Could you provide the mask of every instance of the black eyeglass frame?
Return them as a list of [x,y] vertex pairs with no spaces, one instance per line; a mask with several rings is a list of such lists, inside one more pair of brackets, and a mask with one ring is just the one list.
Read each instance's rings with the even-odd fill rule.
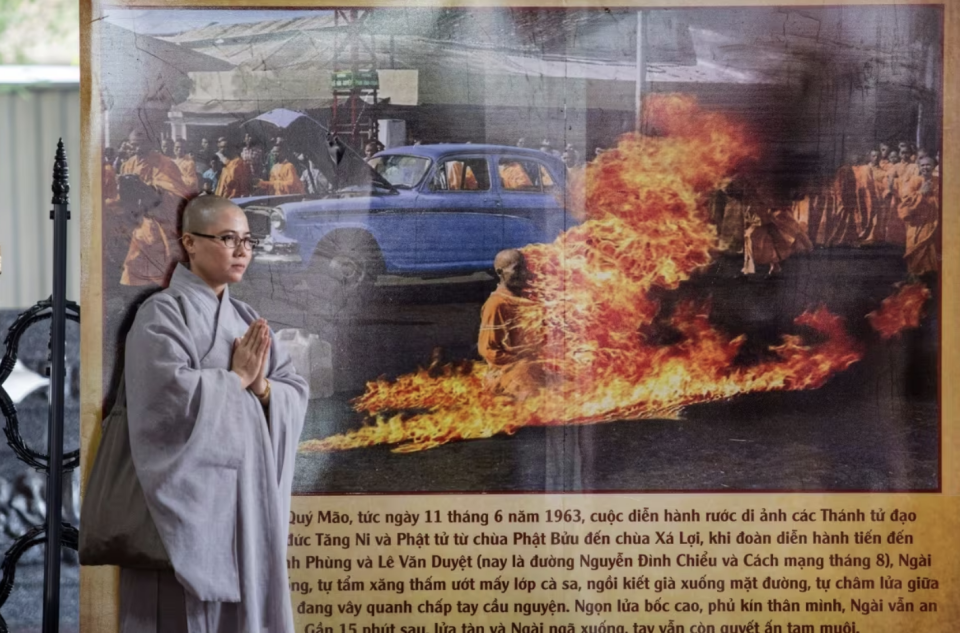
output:
[[[248,236],[241,238],[233,234],[221,236],[206,234],[195,232],[188,232],[188,234],[215,240],[220,241],[225,248],[232,250],[236,250],[238,246],[243,246],[244,250],[251,251],[259,245],[261,240],[257,238],[253,238]],[[237,242],[233,247],[229,246],[228,240]]]

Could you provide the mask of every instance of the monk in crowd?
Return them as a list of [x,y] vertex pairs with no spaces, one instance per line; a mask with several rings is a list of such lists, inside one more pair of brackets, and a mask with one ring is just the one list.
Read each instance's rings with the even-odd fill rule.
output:
[[[143,132],[135,131],[130,134],[127,143],[132,154],[121,166],[120,177],[135,176],[139,179],[120,183],[121,205],[131,205],[137,208],[121,208],[125,219],[130,218],[132,226],[129,245],[123,266],[120,283],[127,286],[161,285],[179,258],[179,253],[171,245],[176,243],[179,221],[179,214],[191,192],[184,184],[180,169],[174,161],[153,148],[149,140]],[[126,190],[127,200],[123,195]]]
[[249,196],[252,191],[252,182],[249,168],[239,155],[236,149],[231,145],[223,142],[218,153],[218,157],[222,156],[223,167],[220,173],[217,187],[214,193],[218,196],[229,199]]
[[538,358],[540,345],[534,338],[534,333],[524,330],[520,317],[523,310],[532,308],[534,304],[521,296],[526,283],[526,269],[523,254],[515,248],[499,252],[493,262],[499,281],[498,286],[483,305],[478,345],[480,354],[489,365],[485,380],[487,386],[493,393],[511,396],[519,402],[536,394],[539,389],[545,386],[547,377]]
[[744,265],[741,273],[748,275],[757,273],[757,266],[769,265],[768,276],[780,274],[782,262],[793,254],[812,250],[812,244],[807,234],[807,228],[794,217],[793,208],[786,205],[757,204],[744,215]]
[[200,189],[199,176],[194,158],[186,153],[183,140],[176,140],[173,145],[174,161],[180,170],[185,187],[192,193],[197,193]]
[[908,271],[911,275],[917,276],[939,270],[939,247],[940,183],[939,178],[933,176],[934,160],[928,156],[918,159],[919,174],[906,181],[901,188],[900,203],[898,207],[898,216],[905,223],[906,241],[905,258]]
[[305,194],[304,185],[296,168],[290,160],[288,151],[282,147],[276,146],[270,151],[275,157],[273,168],[271,168],[269,180],[263,181],[258,181],[256,188],[259,193],[270,195]]
[[770,188],[769,183],[739,175],[711,198],[713,222],[717,225],[719,250],[744,254],[743,274],[752,274],[762,265],[770,265],[770,274],[777,274],[783,260],[795,253],[810,250],[814,244],[820,247],[846,246],[854,248],[885,245],[898,246],[904,250],[908,271],[913,277],[936,271],[939,267],[939,164],[922,148],[915,148],[905,141],[895,146],[887,142],[868,152],[863,163],[852,155],[837,170],[832,182],[824,175],[808,177],[788,203],[778,204],[771,202],[780,194],[760,195],[759,191]]

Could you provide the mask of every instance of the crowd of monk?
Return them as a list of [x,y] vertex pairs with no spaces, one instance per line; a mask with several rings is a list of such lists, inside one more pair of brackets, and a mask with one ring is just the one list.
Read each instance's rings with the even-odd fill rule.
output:
[[[105,147],[101,181],[105,217],[117,220],[113,225],[125,228],[130,240],[123,263],[120,284],[128,286],[161,285],[181,255],[176,247],[178,214],[184,203],[202,192],[213,193],[226,198],[237,198],[246,196],[295,194],[318,190],[326,184],[318,182],[322,177],[312,165],[302,175],[295,167],[282,137],[272,138],[272,149],[265,154],[256,140],[248,133],[239,148],[225,137],[219,138],[215,150],[205,137],[197,148],[189,149],[183,139],[161,139],[158,149],[142,131],[133,131],[118,149]],[[148,189],[131,189],[134,202],[121,206],[121,192],[124,187],[124,177],[133,175]]]
[[922,149],[914,151],[908,143],[900,143],[897,149],[886,143],[868,153],[865,162],[841,165],[831,181],[811,184],[786,192],[767,191],[748,178],[738,177],[714,197],[713,212],[718,229],[720,249],[729,252],[743,252],[744,262],[742,272],[748,275],[758,272],[758,266],[769,266],[768,274],[778,274],[781,262],[792,254],[810,250],[815,247],[865,247],[887,244],[903,247],[907,273],[916,277],[939,270],[940,204],[939,163]]

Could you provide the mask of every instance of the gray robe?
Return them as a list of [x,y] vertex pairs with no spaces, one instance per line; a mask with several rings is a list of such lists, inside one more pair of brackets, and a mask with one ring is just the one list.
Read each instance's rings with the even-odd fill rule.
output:
[[126,342],[125,373],[132,458],[151,513],[176,572],[121,569],[121,632],[128,633],[294,633],[286,564],[290,495],[295,455],[308,401],[308,388],[274,338],[270,349],[268,375],[272,389],[268,417],[252,392],[242,388],[239,376],[229,370],[234,339],[243,335],[257,316],[250,307],[224,293],[221,302],[204,282],[180,264],[173,275],[169,288],[149,298],[140,308]]

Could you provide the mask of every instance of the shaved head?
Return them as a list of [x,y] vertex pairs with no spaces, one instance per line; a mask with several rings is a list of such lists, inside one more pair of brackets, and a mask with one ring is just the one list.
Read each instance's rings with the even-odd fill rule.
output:
[[498,288],[502,288],[516,296],[520,296],[525,286],[527,273],[522,252],[516,249],[507,249],[499,252],[496,256],[494,262],[494,267],[499,280]]
[[185,207],[182,220],[182,233],[205,233],[221,213],[227,210],[239,208],[230,200],[219,196],[207,194],[193,198]]
[[512,264],[523,262],[523,255],[518,249],[507,249],[501,251],[495,256],[494,267],[496,270],[500,270]]

